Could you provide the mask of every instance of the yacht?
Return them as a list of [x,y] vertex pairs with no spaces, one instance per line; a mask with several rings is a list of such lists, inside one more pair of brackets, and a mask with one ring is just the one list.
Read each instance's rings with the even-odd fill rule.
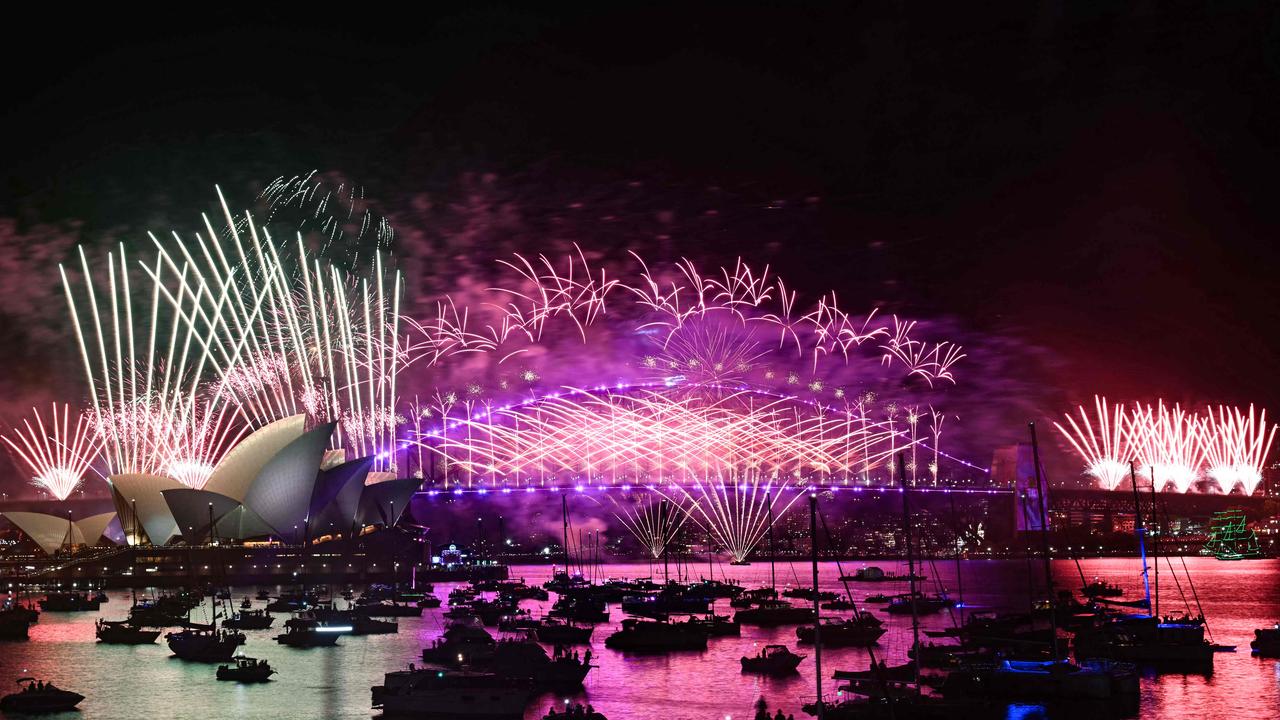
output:
[[707,633],[700,628],[688,623],[676,623],[642,620],[631,618],[623,620],[621,629],[606,638],[605,645],[610,649],[636,651],[696,650],[705,650],[707,646]]
[[520,719],[531,696],[531,688],[496,674],[449,670],[410,670],[396,678],[394,682],[372,687],[373,708],[383,710],[385,714],[427,720],[453,720],[461,718]]
[[223,622],[225,627],[240,630],[257,630],[270,628],[274,619],[272,615],[265,610],[242,610]]
[[745,656],[740,659],[743,672],[759,673],[773,676],[794,674],[799,664],[806,656],[793,653],[782,645],[766,645],[756,656]]
[[242,634],[210,627],[206,629],[202,628],[187,628],[177,632],[171,632],[165,636],[169,647],[174,655],[184,660],[203,662],[225,662],[230,661],[236,649],[245,640]]
[[459,622],[450,625],[441,638],[437,638],[432,645],[422,650],[422,661],[458,668],[466,664],[480,664],[492,659],[497,641],[482,627],[468,622]]
[[67,612],[96,611],[100,609],[101,599],[82,592],[57,592],[49,594],[39,602],[42,611],[51,612]]
[[760,602],[754,607],[738,610],[734,616],[734,621],[743,624],[766,626],[776,626],[788,624],[801,624],[814,622],[815,618],[814,609],[805,607],[796,607],[785,601],[776,601],[766,600]]
[[591,626],[580,627],[568,622],[552,618],[546,618],[539,623],[533,629],[538,640],[545,643],[556,645],[582,644],[589,642],[593,631]]
[[[846,619],[828,619],[821,623],[819,636],[823,647],[865,647],[875,644],[878,639],[885,634],[886,630],[880,620],[867,612],[858,612],[854,617]],[[798,639],[801,643],[813,644],[815,640],[815,628],[811,625],[804,625],[797,628],[796,632]]]
[[902,575],[887,573],[876,565],[864,568],[860,568],[852,575],[844,575],[839,578],[841,582],[892,582],[913,580],[917,582],[924,580],[924,576],[909,573]]
[[95,632],[98,642],[106,644],[123,644],[134,645],[155,643],[160,634],[161,630],[147,630],[133,625],[126,621],[111,621],[99,619],[95,624]]
[[354,628],[349,625],[328,625],[312,618],[298,617],[284,622],[285,632],[274,637],[278,643],[292,647],[299,648],[327,647],[336,645],[339,636],[343,633],[350,633]]
[[1127,706],[1137,705],[1140,679],[1134,665],[1104,660],[1088,660],[1077,664],[1062,660],[1028,661],[1003,660],[998,663],[975,665],[949,673],[941,689],[944,695],[957,694],[963,696],[989,698],[1025,698],[1040,701],[1095,700],[1115,701]]

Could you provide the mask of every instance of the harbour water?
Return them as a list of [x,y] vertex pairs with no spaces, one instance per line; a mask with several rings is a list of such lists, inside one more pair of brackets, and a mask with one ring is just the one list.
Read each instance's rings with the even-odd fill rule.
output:
[[[342,638],[336,648],[298,650],[280,646],[271,639],[280,630],[247,631],[246,655],[267,659],[280,673],[264,686],[216,682],[213,666],[174,660],[163,641],[147,646],[99,646],[94,639],[95,618],[122,618],[128,611],[129,593],[114,591],[98,613],[43,613],[26,642],[0,643],[0,676],[7,684],[25,674],[47,679],[86,695],[78,713],[51,716],[90,720],[120,718],[189,719],[371,718],[370,689],[386,671],[405,668],[444,629],[443,609],[425,610],[421,618],[400,618],[398,634]],[[595,665],[582,692],[566,698],[591,703],[611,720],[719,720],[751,717],[756,699],[763,696],[770,707],[805,718],[799,707],[814,697],[813,649],[796,645],[795,626],[772,628],[743,627],[741,637],[712,638],[706,651],[633,656],[604,648],[603,641],[624,616],[613,606],[609,625],[597,626],[591,643]],[[1145,674],[1141,684],[1141,718],[1271,720],[1280,716],[1280,662],[1252,657],[1248,648],[1254,629],[1280,621],[1280,560],[1222,562],[1205,558],[1186,558],[1194,591],[1183,574],[1183,562],[1175,557],[1170,565],[1178,571],[1178,585],[1161,559],[1161,613],[1175,615],[1202,605],[1214,642],[1237,647],[1234,653],[1218,653],[1212,675]],[[966,561],[960,565],[966,610],[1027,610],[1030,577],[1042,594],[1042,565],[1020,561]],[[740,673],[739,658],[769,643],[783,643],[807,656],[796,675],[778,680]],[[1121,585],[1129,599],[1140,596],[1142,583],[1138,562],[1132,559],[1081,560],[1083,574]],[[911,643],[910,616],[890,616],[871,607],[890,629],[874,651],[891,665],[904,662]],[[824,691],[834,691],[833,669],[865,669],[870,659],[865,649],[839,649],[823,652]],[[768,563],[740,567],[715,565],[714,573],[754,586],[769,583]],[[598,577],[663,577],[663,567],[622,563],[592,569]],[[811,572],[807,562],[776,564],[778,588],[808,586]],[[957,582],[954,563],[940,562],[923,570],[929,591],[937,578],[955,595]],[[1080,588],[1080,576],[1073,561],[1054,561],[1055,581],[1060,588]],[[538,585],[551,577],[551,566],[513,566],[511,576]],[[1062,718],[1068,714],[1026,705],[1009,707],[1008,718]],[[871,593],[903,591],[897,584],[849,583],[858,602]],[[563,703],[567,696],[545,695],[530,703],[525,719],[540,718],[553,703]],[[835,562],[820,564],[821,588],[842,591]],[[939,630],[953,622],[947,613],[922,618],[922,628]],[[845,573],[867,564],[898,570],[897,562],[844,562]],[[704,577],[710,570],[706,563],[680,568],[686,577]],[[436,585],[435,594],[445,599],[454,583]],[[235,603],[259,588],[235,588]],[[726,601],[720,600],[716,612],[733,614]],[[542,603],[522,602],[536,614]]]

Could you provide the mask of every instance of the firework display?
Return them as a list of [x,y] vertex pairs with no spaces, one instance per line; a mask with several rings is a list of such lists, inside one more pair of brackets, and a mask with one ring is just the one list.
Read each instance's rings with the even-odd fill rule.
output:
[[93,425],[85,415],[76,416],[73,424],[71,408],[52,404],[47,425],[40,413],[33,409],[33,419],[23,419],[22,429],[14,428],[10,433],[0,437],[23,466],[30,470],[32,483],[46,490],[59,500],[65,500],[80,484],[96,459],[98,448]]
[[1066,415],[1066,424],[1054,424],[1085,463],[1085,472],[1096,480],[1101,488],[1112,490],[1121,488],[1130,476],[1130,461],[1135,471],[1158,489],[1187,493],[1198,485],[1211,492],[1232,493],[1238,486],[1245,496],[1254,494],[1262,480],[1262,471],[1277,429],[1276,425],[1267,423],[1265,410],[1258,412],[1251,405],[1247,411],[1223,406],[1205,408],[1204,415],[1189,413],[1176,404],[1171,406],[1160,400],[1156,404],[1110,405],[1105,398],[1095,397],[1092,418],[1085,407],[1079,407],[1076,415]]

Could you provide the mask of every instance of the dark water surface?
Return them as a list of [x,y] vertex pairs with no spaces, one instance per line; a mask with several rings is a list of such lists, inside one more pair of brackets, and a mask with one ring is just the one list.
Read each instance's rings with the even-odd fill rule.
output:
[[[342,638],[337,648],[297,650],[280,646],[271,639],[279,630],[249,631],[246,655],[268,659],[279,672],[270,684],[250,686],[216,682],[213,666],[173,660],[163,641],[147,647],[99,646],[94,639],[95,617],[122,618],[127,611],[129,594],[116,590],[100,613],[44,613],[27,643],[0,643],[0,677],[5,683],[29,673],[86,695],[79,713],[50,717],[179,719],[242,718],[371,718],[370,689],[386,671],[405,668],[443,630],[442,610],[426,610],[421,618],[401,618],[399,634]],[[797,676],[774,680],[740,673],[739,658],[770,642],[796,647],[794,626],[772,629],[743,626],[742,638],[712,638],[707,651],[635,656],[604,649],[603,640],[624,616],[613,607],[610,627],[597,626],[591,646],[599,669],[592,672],[578,698],[592,703],[612,720],[653,720],[749,718],[758,696],[801,719],[800,703],[814,697],[814,666],[811,648],[797,650],[807,656]],[[1142,718],[1259,720],[1280,718],[1280,663],[1251,657],[1248,645],[1254,629],[1280,620],[1280,560],[1219,562],[1210,558],[1186,559],[1215,642],[1237,646],[1237,652],[1218,654],[1213,675],[1149,674],[1142,681]],[[1029,575],[1039,581],[1041,565],[1018,561],[968,561],[962,564],[964,599],[973,608],[1026,610]],[[1083,560],[1083,573],[1120,584],[1131,598],[1139,595],[1142,580],[1135,559]],[[892,664],[903,662],[910,643],[910,618],[879,613],[889,628],[876,652]],[[833,690],[832,669],[866,669],[869,654],[863,649],[838,649],[823,653],[824,690]],[[746,567],[716,566],[717,579],[726,573],[750,586],[769,582],[769,565],[759,563]],[[1181,612],[1186,605],[1162,561],[1162,613]],[[776,568],[779,586],[808,585],[809,565],[780,563]],[[642,577],[652,573],[646,565],[609,565],[597,570],[601,577]],[[1081,583],[1074,563],[1058,560],[1053,571],[1061,587],[1078,588]],[[550,566],[513,567],[511,576],[539,584],[550,578]],[[924,572],[955,590],[955,564],[940,562]],[[857,602],[870,593],[900,591],[899,585],[850,583]],[[819,582],[825,589],[840,590],[835,563],[822,563]],[[545,696],[531,703],[525,718],[539,718],[557,698]],[[1045,717],[1038,707],[1011,707],[1009,718]],[[922,618],[923,628],[943,628],[952,622],[946,613]],[[435,593],[444,599],[454,584],[439,584]],[[1187,580],[1179,577],[1189,603],[1195,604]],[[238,588],[234,599],[256,592],[256,588]],[[705,564],[687,570],[699,576],[708,572]],[[726,601],[718,602],[719,613],[731,614]],[[862,563],[843,563],[847,573]]]

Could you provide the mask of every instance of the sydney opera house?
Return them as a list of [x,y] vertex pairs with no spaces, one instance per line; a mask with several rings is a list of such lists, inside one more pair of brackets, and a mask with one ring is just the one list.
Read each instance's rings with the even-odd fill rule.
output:
[[418,479],[396,479],[373,471],[374,457],[345,460],[342,450],[328,450],[335,425],[329,422],[308,428],[305,415],[297,415],[272,422],[249,435],[224,457],[201,489],[194,489],[170,477],[147,474],[118,474],[108,478],[115,511],[72,521],[66,517],[30,512],[6,512],[2,515],[33,539],[49,555],[64,547],[97,544],[116,518],[128,545],[212,544],[267,539],[295,545],[320,534],[350,536],[372,526],[393,526],[408,506],[410,497],[422,482]]

